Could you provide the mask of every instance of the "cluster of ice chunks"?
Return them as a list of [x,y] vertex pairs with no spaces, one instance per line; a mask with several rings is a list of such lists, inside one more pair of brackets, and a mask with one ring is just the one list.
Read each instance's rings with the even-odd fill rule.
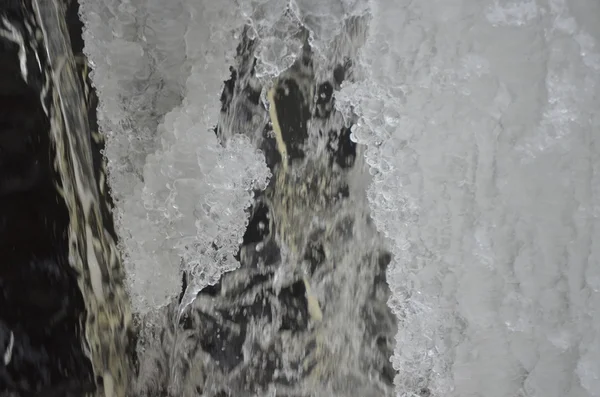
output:
[[[216,142],[206,143],[206,137],[193,128],[187,131],[175,127],[174,131],[188,135],[188,139],[181,137],[165,151],[149,156],[144,169],[144,185],[140,193],[135,195],[132,205],[139,206],[142,202],[144,218],[123,218],[123,224],[136,225],[141,229],[132,232],[129,243],[148,244],[149,248],[130,250],[129,259],[133,265],[138,262],[142,268],[131,272],[136,278],[152,270],[147,260],[132,257],[142,252],[150,252],[155,266],[154,272],[164,272],[166,277],[180,277],[172,282],[181,282],[180,264],[189,276],[189,291],[185,298],[187,305],[202,286],[215,283],[223,272],[232,270],[239,264],[234,257],[247,223],[247,209],[251,203],[253,189],[264,189],[269,175],[262,154],[256,151],[248,139],[240,135],[236,135],[229,139],[224,148]],[[153,231],[162,241],[162,245],[156,245],[156,239],[149,238],[148,231]],[[137,292],[146,300],[154,292],[143,289]],[[167,297],[159,295],[153,305],[159,303]],[[163,294],[172,293],[172,285]],[[127,211],[129,215],[135,211]]]
[[190,272],[189,296],[203,283],[214,282],[222,272],[235,267],[234,255],[248,218],[245,210],[251,202],[252,190],[264,188],[269,174],[262,154],[247,140],[235,135],[226,142],[219,143],[212,129],[217,123],[220,108],[219,97],[238,43],[237,35],[245,21],[235,1],[168,1],[144,0],[109,1],[82,1],[81,10],[85,25],[86,52],[94,68],[92,78],[100,96],[99,125],[107,140],[106,148],[112,193],[116,203],[116,215],[134,308],[142,313],[163,304],[181,288],[181,271]]
[[251,28],[249,32],[250,38],[258,40],[256,73],[259,77],[267,79],[275,77],[294,63],[300,53],[303,44],[301,28],[300,17],[289,2],[277,0],[254,0],[241,3],[241,12],[247,20]]
[[368,8],[369,0],[335,0],[331,1],[313,0],[249,0],[240,4],[242,14],[252,28],[249,36],[258,39],[256,75],[266,80],[275,77],[292,65],[300,54],[305,42],[304,32],[308,34],[308,40],[314,52],[318,64],[328,64],[327,59],[333,43],[350,17],[364,15]]
[[419,2],[379,0],[372,2],[373,17],[361,61],[365,79],[344,86],[337,98],[338,109],[360,116],[351,137],[367,147],[365,155],[374,179],[368,193],[376,225],[391,241],[395,258],[387,273],[394,296],[389,303],[399,316],[399,330],[393,363],[399,372],[396,382],[400,396],[420,395],[425,389],[437,396],[598,396],[600,388],[600,336],[599,249],[598,195],[600,186],[600,157],[594,133],[599,127],[599,30],[591,15],[600,15],[599,6],[593,2],[529,2],[431,1]]
[[[267,81],[294,63],[304,45],[302,29],[307,28],[311,33],[310,41],[317,48],[326,49],[333,36],[339,32],[345,17],[364,11],[368,2],[342,0],[331,2],[308,0],[187,1],[175,0],[167,4],[158,0],[92,1],[82,0],[81,11],[85,24],[86,53],[93,67],[92,78],[100,97],[99,122],[101,132],[105,135],[111,191],[116,203],[116,216],[135,309],[145,311],[163,303],[180,287],[182,270],[198,273],[198,278],[214,282],[216,277],[233,266],[234,240],[241,235],[246,217],[243,212],[250,202],[252,190],[264,186],[268,173],[261,154],[253,155],[252,143],[236,138],[221,148],[211,130],[217,122],[219,111],[219,96],[237,47],[242,26],[248,25],[259,42],[257,72]],[[208,249],[210,238],[217,239],[217,250]],[[218,266],[200,265],[212,261],[199,255],[209,255]],[[204,206],[197,208],[184,200],[196,200]],[[222,177],[224,184],[215,182]]]

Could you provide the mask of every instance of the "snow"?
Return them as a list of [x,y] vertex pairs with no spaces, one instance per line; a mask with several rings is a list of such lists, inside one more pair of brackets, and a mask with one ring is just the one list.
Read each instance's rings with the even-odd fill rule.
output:
[[[135,307],[141,311],[161,304],[179,288],[182,257],[185,269],[196,273],[197,288],[236,266],[232,256],[245,225],[244,209],[251,203],[252,189],[263,188],[269,176],[262,157],[247,139],[233,138],[222,148],[210,130],[218,118],[218,97],[242,25],[249,21],[261,43],[259,71],[268,79],[291,64],[301,48],[293,26],[302,21],[312,32],[311,40],[323,57],[340,55],[327,44],[340,22],[368,10],[371,19],[366,44],[359,51],[360,79],[336,93],[338,108],[361,117],[351,137],[365,146],[373,180],[368,192],[375,224],[390,242],[395,258],[387,273],[393,296],[389,304],[400,320],[394,357],[398,396],[415,396],[426,386],[434,396],[513,396],[600,397],[600,151],[598,140],[600,128],[600,27],[600,4],[592,0],[501,1],[497,0],[374,0],[367,2],[315,0],[293,2],[289,13],[285,1],[168,1],[142,1],[84,0],[86,50],[95,66],[94,79],[102,100],[101,124],[108,139],[107,153],[118,221]],[[215,238],[219,243],[217,250],[208,249]]]

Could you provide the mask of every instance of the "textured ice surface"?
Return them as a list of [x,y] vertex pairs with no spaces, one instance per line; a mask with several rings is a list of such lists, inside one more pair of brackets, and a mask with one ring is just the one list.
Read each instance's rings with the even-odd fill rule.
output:
[[244,211],[250,203],[252,189],[263,189],[269,174],[262,157],[245,139],[233,137],[223,146],[218,143],[213,130],[219,114],[219,95],[227,75],[229,62],[237,44],[235,33],[244,21],[233,1],[205,2],[172,1],[166,7],[163,1],[85,1],[81,6],[86,24],[86,50],[95,68],[93,78],[101,97],[100,127],[107,136],[106,152],[113,193],[117,206],[117,216],[134,307],[141,311],[160,305],[179,290],[182,270],[194,273],[190,290],[215,281],[223,271],[232,269],[237,264],[233,258],[248,218]]
[[247,20],[252,29],[251,37],[258,39],[257,60],[257,77],[275,77],[292,65],[299,55],[303,44],[302,37],[302,26],[310,30],[310,43],[317,54],[316,58],[321,62],[325,60],[331,45],[343,29],[344,25],[352,17],[363,16],[368,8],[368,0],[293,0],[289,1],[277,0],[245,0],[240,3],[241,13]]
[[[258,69],[266,78],[275,75],[296,60],[301,44],[298,20],[312,31],[312,43],[332,66],[347,53],[325,43],[340,29],[334,22],[351,15],[371,21],[355,82],[344,87],[336,99],[341,110],[361,116],[352,138],[366,146],[366,157],[374,181],[368,192],[376,225],[389,239],[396,257],[387,274],[394,296],[390,303],[400,319],[394,360],[400,396],[426,395],[427,387],[434,396],[600,396],[600,240],[598,219],[600,100],[599,4],[592,0],[487,1],[455,0],[290,1],[172,1],[84,2],[83,10],[87,20],[86,45],[96,68],[94,79],[103,98],[102,125],[108,137],[107,153],[123,242],[138,308],[157,305],[178,288],[181,256],[188,269],[204,270],[208,280],[235,265],[230,256],[244,226],[243,208],[249,203],[251,189],[263,186],[268,171],[246,140],[234,139],[221,148],[209,129],[217,122],[218,96],[243,23],[253,25],[259,42]],[[354,31],[338,41],[359,51],[362,34]],[[205,244],[217,237],[216,251]],[[217,194],[226,201],[210,202]]]
[[425,384],[438,396],[600,396],[600,326],[598,198],[600,157],[598,143],[600,97],[598,3],[591,1],[379,1],[373,2],[373,19],[363,57],[367,77],[361,82],[344,88],[337,105],[360,114],[362,123],[353,132],[354,139],[369,146],[367,157],[375,179],[369,191],[376,224],[393,242],[395,258],[388,275],[394,297],[391,302],[400,319],[394,363],[399,372],[397,383],[401,395],[416,395]]

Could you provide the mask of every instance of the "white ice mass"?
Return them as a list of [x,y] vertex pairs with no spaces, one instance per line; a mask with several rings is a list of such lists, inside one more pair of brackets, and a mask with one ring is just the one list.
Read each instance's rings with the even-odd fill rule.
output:
[[[302,24],[312,32],[311,41],[326,68],[327,61],[356,53],[361,72],[358,80],[337,93],[337,107],[360,118],[352,139],[367,147],[366,156],[373,177],[368,192],[372,215],[379,230],[386,236],[395,257],[387,273],[393,296],[389,304],[398,317],[399,329],[393,363],[398,373],[395,380],[399,396],[416,396],[426,384],[434,396],[480,397],[599,397],[600,393],[600,45],[600,3],[594,0],[189,0],[80,0],[86,25],[86,51],[95,69],[93,79],[101,98],[100,125],[106,137],[112,192],[117,204],[117,219],[135,309],[141,312],[160,305],[179,290],[182,269],[192,272],[196,290],[236,267],[234,256],[245,225],[253,189],[263,189],[270,176],[263,157],[238,131],[232,131],[224,148],[211,130],[219,118],[219,96],[243,25],[250,24],[260,42],[259,69],[267,81],[291,64],[302,47],[295,34]],[[368,17],[367,43],[338,40],[343,49],[329,44],[352,16]]]

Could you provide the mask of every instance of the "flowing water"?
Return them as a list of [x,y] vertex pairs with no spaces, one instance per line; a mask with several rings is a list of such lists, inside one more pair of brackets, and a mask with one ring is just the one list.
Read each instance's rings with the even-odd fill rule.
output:
[[[72,56],[62,2],[40,1],[25,9],[37,40],[26,37],[20,43],[25,57],[37,57],[44,80],[41,100],[52,126],[49,132],[56,149],[55,166],[61,179],[56,183],[69,212],[69,264],[77,270],[86,312],[82,344],[91,361],[101,394],[112,395],[304,395],[392,395],[393,372],[389,359],[396,322],[386,303],[389,293],[384,274],[391,257],[370,220],[365,192],[369,177],[360,149],[349,139],[352,120],[345,119],[334,109],[333,92],[343,81],[352,79],[353,69],[349,58],[326,73],[312,51],[307,30],[301,28],[294,34],[303,51],[273,83],[259,78],[255,58],[261,47],[248,26],[240,31],[238,48],[220,101],[221,115],[213,130],[195,131],[197,139],[215,142],[203,153],[186,146],[176,159],[169,156],[168,144],[145,160],[142,197],[151,222],[152,212],[169,221],[171,247],[180,257],[181,267],[161,269],[159,275],[184,281],[174,289],[159,277],[144,286],[164,291],[163,302],[140,306],[153,292],[136,290],[136,280],[155,276],[124,247],[130,287],[136,311],[137,354],[128,354],[131,315],[123,281],[123,271],[106,211],[111,200],[106,191],[103,164],[94,163],[92,152],[103,138],[94,131],[94,90],[89,86],[87,60]],[[348,22],[344,34],[364,35],[364,17]],[[232,237],[222,236],[228,222],[240,224]],[[171,191],[161,203],[161,190],[147,191],[148,184]],[[190,155],[201,167],[180,166]],[[222,186],[224,195],[207,195],[214,186]],[[242,195],[233,203],[228,196],[242,187]],[[120,233],[136,226],[117,221]],[[171,180],[162,186],[152,179],[162,175]],[[239,181],[226,174],[242,167]],[[109,167],[114,182],[119,172]],[[169,116],[157,127],[164,130]],[[124,203],[116,193],[117,208]],[[162,170],[153,174],[153,162]],[[194,237],[194,228],[202,233]]]
[[[123,282],[123,269],[114,237],[107,229],[102,212],[106,211],[104,198],[100,193],[103,183],[94,167],[88,109],[69,39],[69,31],[66,24],[64,3],[51,1],[15,3],[14,8],[8,8],[3,16],[5,37],[19,45],[18,51],[21,68],[21,78],[39,93],[39,102],[49,125],[48,131],[38,130],[38,134],[49,133],[50,145],[43,149],[50,150],[54,154],[55,188],[66,206],[69,223],[66,229],[68,244],[68,263],[75,271],[85,307],[85,314],[81,320],[84,336],[71,342],[79,343],[91,362],[93,372],[98,376],[107,395],[124,395],[130,377],[128,360],[126,353],[131,321],[130,306]],[[27,336],[16,340],[16,345],[24,345],[24,356],[27,357]],[[39,382],[31,391],[27,385],[22,392],[40,392],[39,387],[49,386]]]
[[[599,100],[598,4],[582,0],[517,1],[259,0],[190,1],[132,0],[81,0],[85,54],[72,58],[59,0],[33,0],[23,27],[3,21],[2,36],[16,45],[20,65],[39,64],[41,102],[52,126],[50,135],[56,151],[57,188],[69,212],[69,265],[76,270],[85,308],[82,347],[91,362],[100,395],[163,396],[598,396],[600,333],[597,233],[598,154],[596,150]],[[103,146],[107,169],[92,154]],[[96,130],[95,91],[99,99]]]

